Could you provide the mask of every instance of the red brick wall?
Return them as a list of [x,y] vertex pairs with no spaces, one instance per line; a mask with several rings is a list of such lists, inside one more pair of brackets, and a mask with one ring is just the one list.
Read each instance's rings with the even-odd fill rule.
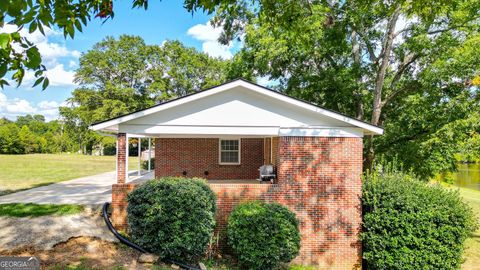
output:
[[127,222],[127,205],[128,207],[127,197],[128,193],[132,191],[135,188],[136,184],[129,183],[127,184],[116,184],[112,185],[112,223],[114,227],[120,230],[126,230],[128,225]]
[[[361,268],[361,243],[359,239],[359,233],[361,229],[361,202],[362,138],[289,137],[279,137],[278,142],[277,168],[278,180],[276,184],[210,184],[211,189],[217,194],[217,225],[216,232],[220,237],[220,243],[223,247],[225,243],[225,231],[228,215],[235,205],[244,201],[255,200],[262,200],[270,202],[278,202],[286,206],[295,213],[300,222],[300,228],[302,236],[300,255],[295,259],[294,263],[318,265],[320,269],[348,269]],[[122,194],[127,188],[114,188],[114,193]],[[117,200],[125,195],[113,195]],[[117,217],[126,219],[122,215],[117,214]],[[124,224],[120,221],[116,224]]]
[[124,133],[119,133],[117,136],[117,183],[125,183],[126,175],[126,134]]
[[300,228],[302,239],[300,255],[295,259],[295,263],[319,265],[320,269],[352,269],[361,267],[361,243],[359,239],[359,234],[361,230],[361,202],[362,138],[283,137],[278,139],[277,174],[277,184],[273,185],[259,184],[211,184],[210,186],[217,195],[217,232],[223,245],[228,215],[235,205],[244,201],[255,200],[261,200],[280,203],[286,206],[295,213],[300,222]]
[[282,189],[281,194],[277,201],[287,206],[295,212],[301,223],[302,241],[301,254],[296,260],[303,263],[314,263],[323,268],[345,269],[360,268],[361,262],[361,243],[359,239],[362,219],[361,210],[362,138],[291,137],[281,137],[279,141],[278,156],[278,182]]
[[[263,163],[263,138],[247,138],[241,139],[241,165],[219,165],[219,139],[215,138],[157,138],[155,141],[155,177],[172,176],[182,176],[183,171],[187,172],[187,177],[200,177],[210,179],[257,179],[259,174],[258,169]],[[206,171],[209,173],[207,176],[203,173]]]

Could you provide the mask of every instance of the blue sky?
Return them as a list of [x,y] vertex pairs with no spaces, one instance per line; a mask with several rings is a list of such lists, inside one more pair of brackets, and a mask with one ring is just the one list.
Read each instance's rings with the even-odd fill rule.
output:
[[[148,10],[139,9],[131,10],[131,1],[114,1],[115,18],[103,24],[100,19],[95,19],[89,23],[82,33],[78,32],[73,40],[69,38],[66,41],[58,30],[52,29],[46,32],[46,37],[38,33],[28,34],[25,30],[21,33],[37,44],[42,55],[44,63],[47,67],[51,86],[42,92],[40,88],[30,88],[34,81],[32,72],[26,74],[24,82],[19,88],[13,87],[7,87],[0,91],[0,117],[6,117],[13,120],[19,115],[33,114],[37,113],[46,115],[47,120],[58,118],[58,108],[71,95],[71,91],[76,87],[72,80],[74,71],[78,66],[78,60],[81,54],[87,51],[97,42],[108,36],[118,37],[123,34],[137,35],[142,37],[149,44],[160,44],[165,40],[179,40],[188,46],[192,46],[213,56],[218,56],[229,59],[241,45],[221,46],[216,40],[221,30],[215,29],[208,23],[211,16],[200,12],[192,14],[185,10],[180,1],[150,1]],[[13,31],[17,28],[13,25],[8,25],[0,31]]]

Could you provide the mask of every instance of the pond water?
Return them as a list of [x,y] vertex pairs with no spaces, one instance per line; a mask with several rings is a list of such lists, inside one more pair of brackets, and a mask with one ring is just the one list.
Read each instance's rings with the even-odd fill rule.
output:
[[465,164],[461,163],[463,164],[458,164],[458,171],[454,173],[453,174],[454,180],[454,185],[461,187],[464,187],[472,189],[480,190],[480,163]]

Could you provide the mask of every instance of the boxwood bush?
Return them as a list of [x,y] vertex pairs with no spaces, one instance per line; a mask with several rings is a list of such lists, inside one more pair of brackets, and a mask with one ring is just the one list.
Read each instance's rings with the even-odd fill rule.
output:
[[414,176],[396,171],[391,171],[382,174],[376,173],[368,175],[364,181],[363,192],[364,230],[362,234],[364,263],[368,269],[458,269],[462,262],[463,243],[476,226],[476,224],[472,211],[461,199],[458,192],[417,180]]
[[127,210],[131,236],[134,242],[153,253],[157,254],[162,258],[177,259],[183,261],[194,261],[204,254],[214,229],[215,223],[216,196],[203,180],[197,179],[177,178],[169,177],[149,181],[137,188],[129,194]]
[[228,220],[227,231],[228,243],[233,250],[240,264],[249,269],[275,269],[283,262],[289,262],[298,255],[300,247],[300,235],[298,227],[298,221],[293,213],[283,206],[275,203],[265,203],[256,201],[242,204],[236,206],[230,215]]

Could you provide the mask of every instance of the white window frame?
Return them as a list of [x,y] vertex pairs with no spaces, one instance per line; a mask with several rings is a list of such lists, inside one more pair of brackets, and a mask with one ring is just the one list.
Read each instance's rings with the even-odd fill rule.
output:
[[[241,163],[241,138],[220,138],[218,144],[218,160],[220,165],[240,165]],[[222,162],[221,159],[221,155],[222,151],[221,146],[221,142],[225,140],[234,140],[238,141],[238,162]]]

